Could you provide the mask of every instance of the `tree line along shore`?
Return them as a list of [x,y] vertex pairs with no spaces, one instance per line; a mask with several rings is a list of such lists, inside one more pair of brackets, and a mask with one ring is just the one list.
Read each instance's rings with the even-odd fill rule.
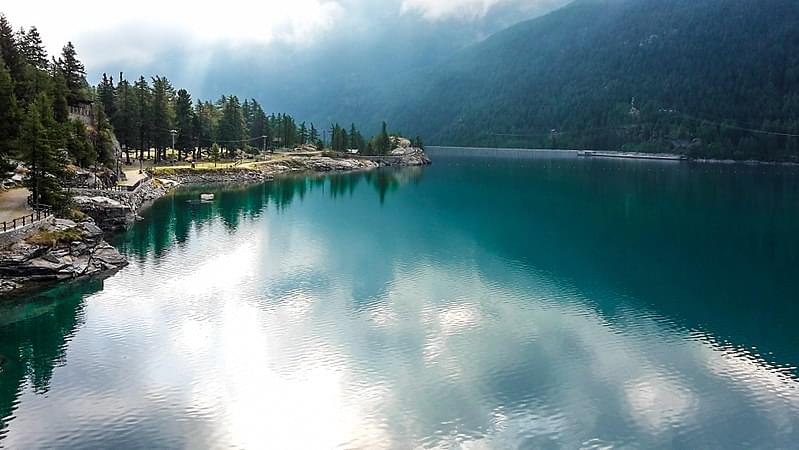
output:
[[[133,170],[168,165],[242,160],[278,150],[331,151],[341,155],[389,155],[398,143],[384,122],[377,136],[366,138],[353,123],[348,128],[335,123],[322,130],[312,123],[300,122],[289,114],[279,113],[268,114],[256,99],[240,100],[236,95],[223,95],[216,101],[194,100],[186,89],[176,89],[165,76],[143,77],[130,81],[121,74],[117,80],[105,74],[97,87],[87,82],[85,69],[73,44],[68,42],[58,56],[49,57],[36,27],[16,31],[5,16],[0,15],[0,161],[0,169],[31,191],[31,203],[33,207],[47,206],[62,210],[70,204],[66,189],[89,181],[95,186],[111,187]],[[407,141],[415,148],[422,148],[421,138]]]
[[0,169],[4,175],[0,191],[21,192],[27,187],[29,208],[37,212],[36,221],[11,222],[11,228],[0,233],[0,296],[14,296],[58,282],[108,273],[126,266],[126,258],[104,240],[104,233],[125,229],[133,223],[144,206],[180,185],[225,182],[245,183],[269,180],[280,174],[305,171],[318,172],[367,170],[388,165],[429,165],[420,138],[404,139],[383,123],[378,134],[368,139],[353,124],[347,128],[335,123],[323,130],[283,113],[267,114],[256,99],[239,100],[236,95],[223,95],[216,101],[194,100],[186,89],[175,89],[165,76],[140,77],[131,83],[121,75],[116,81],[105,74],[98,86],[91,86],[73,43],[67,43],[57,57],[49,57],[36,27],[15,31],[5,16],[0,13]]

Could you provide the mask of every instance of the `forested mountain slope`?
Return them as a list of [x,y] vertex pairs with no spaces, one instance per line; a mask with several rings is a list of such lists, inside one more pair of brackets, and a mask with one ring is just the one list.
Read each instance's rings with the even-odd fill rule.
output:
[[424,136],[429,143],[453,145],[490,145],[678,151],[697,156],[772,159],[795,159],[799,153],[799,139],[785,135],[799,134],[799,2],[791,0],[580,0],[545,16],[521,23],[453,56],[448,63],[409,74],[395,89],[376,96],[381,105],[378,114],[388,119],[393,127]]

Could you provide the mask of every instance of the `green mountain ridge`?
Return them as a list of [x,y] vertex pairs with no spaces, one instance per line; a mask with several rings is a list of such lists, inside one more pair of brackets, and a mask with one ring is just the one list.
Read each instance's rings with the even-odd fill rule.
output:
[[799,139],[787,135],[799,133],[799,3],[788,0],[581,0],[539,18],[520,23],[454,55],[447,63],[409,73],[393,88],[372,93],[378,105],[373,113],[386,118],[394,128],[422,135],[428,143],[447,145],[587,148],[685,152],[693,156],[746,159],[795,160],[799,154]]

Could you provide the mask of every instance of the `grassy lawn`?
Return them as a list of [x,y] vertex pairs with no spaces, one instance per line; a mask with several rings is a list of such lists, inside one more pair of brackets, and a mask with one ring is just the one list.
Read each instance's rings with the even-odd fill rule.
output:
[[[223,160],[216,162],[206,160],[195,162],[193,168],[191,162],[183,161],[174,164],[162,163],[155,165],[151,159],[142,161],[142,167],[146,172],[150,172],[155,176],[167,176],[173,174],[177,171],[181,172],[188,171],[206,172],[234,170],[258,170],[261,166],[285,161],[289,159],[289,154],[276,152],[267,156],[263,156],[257,159],[250,158],[241,160]],[[127,185],[131,185],[144,175],[138,174],[139,168],[139,163],[136,159],[132,165],[127,165],[122,168],[126,174],[128,181],[120,184]],[[167,156],[173,156],[169,150]],[[312,156],[310,153],[305,156]]]
[[191,163],[184,163],[152,167],[150,169],[154,175],[165,175],[173,173],[176,171],[192,171],[204,172],[234,170],[256,170],[262,165],[276,162],[286,158],[284,155],[275,155],[266,160],[249,159],[232,161],[220,161],[215,163],[211,161],[203,161],[195,163],[193,168]]

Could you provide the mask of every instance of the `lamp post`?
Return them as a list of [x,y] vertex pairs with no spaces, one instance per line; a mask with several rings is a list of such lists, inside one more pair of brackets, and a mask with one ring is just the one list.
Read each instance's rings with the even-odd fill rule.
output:
[[173,153],[175,150],[175,142],[176,136],[178,133],[178,131],[174,129],[170,130],[170,132],[172,138],[172,147]]
[[117,156],[116,161],[116,165],[117,181],[119,181],[121,172],[120,171],[120,162],[122,155],[123,151],[124,153],[127,145],[123,144],[120,146],[120,150]]

